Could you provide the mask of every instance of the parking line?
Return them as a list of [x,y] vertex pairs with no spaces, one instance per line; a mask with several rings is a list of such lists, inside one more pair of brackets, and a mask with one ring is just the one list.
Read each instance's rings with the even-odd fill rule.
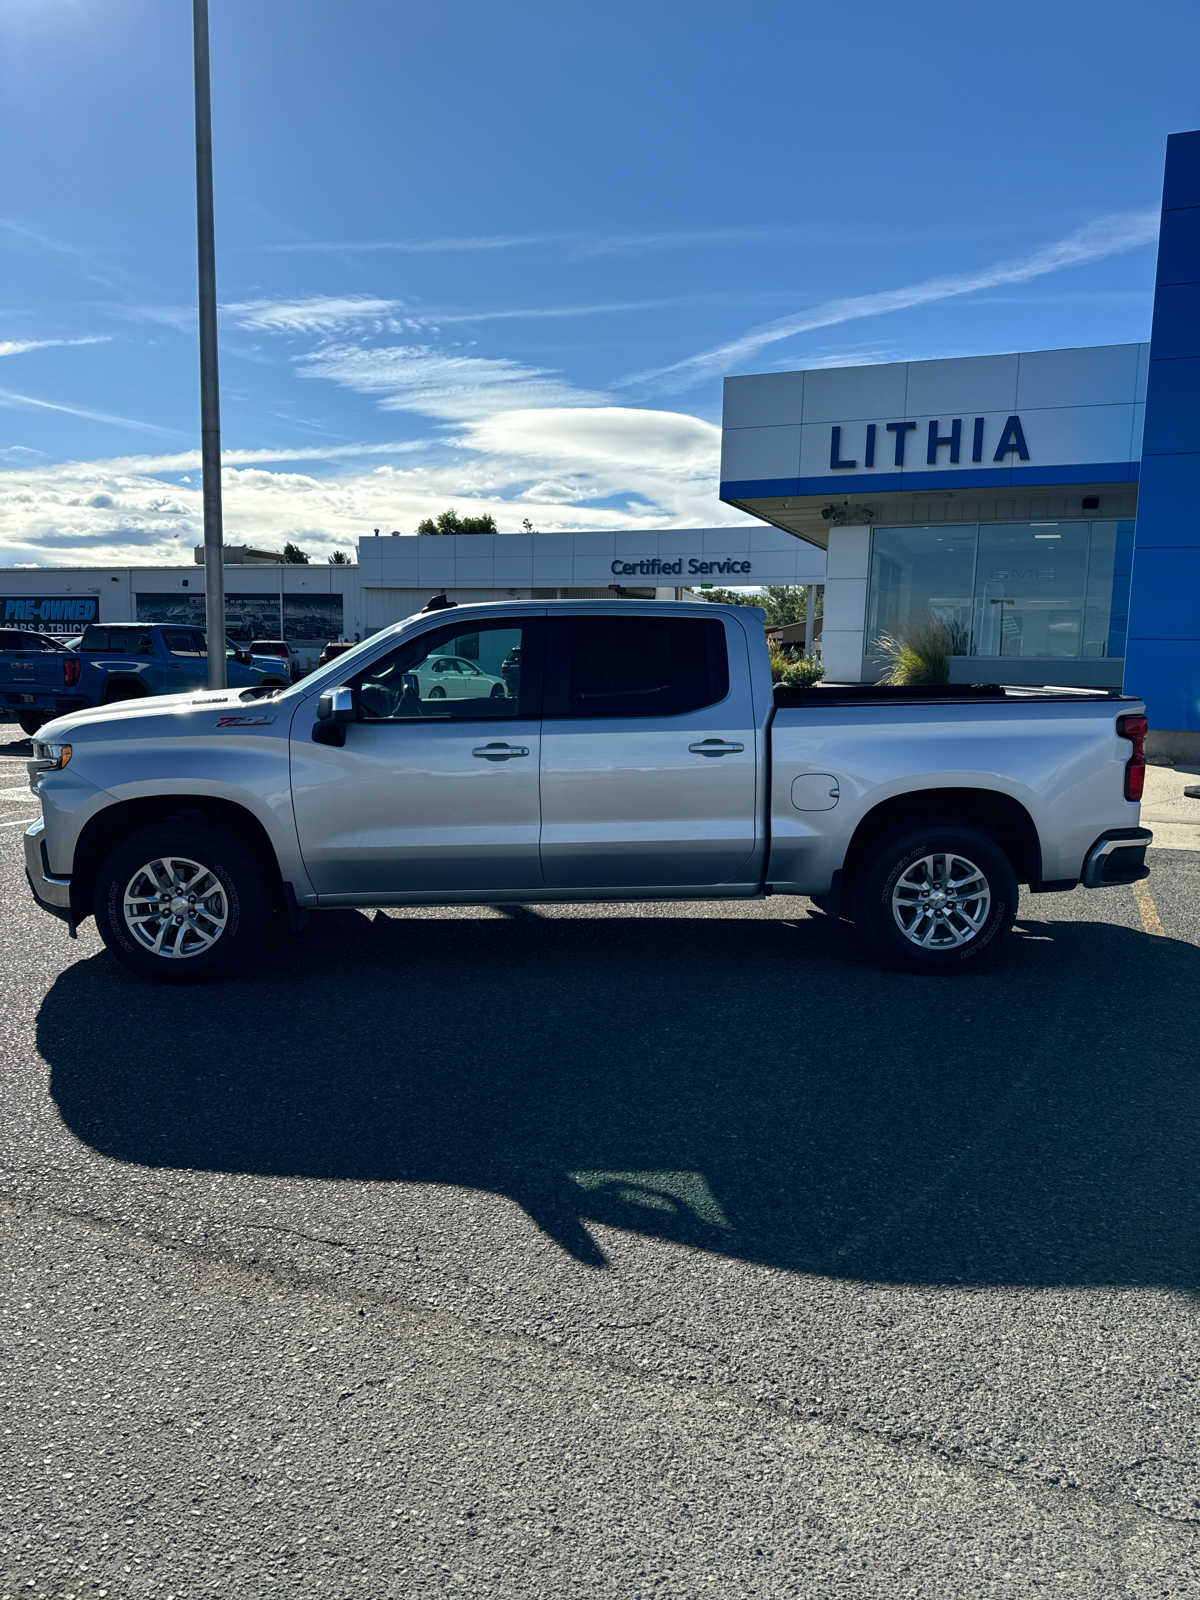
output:
[[1142,880],[1131,885],[1134,898],[1137,905],[1143,928],[1148,934],[1166,937],[1166,931],[1151,893]]

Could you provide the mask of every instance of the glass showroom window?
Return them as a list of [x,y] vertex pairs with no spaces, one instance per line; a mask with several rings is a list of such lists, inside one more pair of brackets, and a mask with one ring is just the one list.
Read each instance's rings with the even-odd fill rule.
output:
[[931,615],[952,626],[962,640],[965,654],[970,633],[978,532],[977,524],[955,526],[878,528],[874,531],[868,605],[867,655],[880,662],[877,642],[882,635],[903,636],[912,626],[927,622]]
[[1117,593],[1126,564],[1133,523],[1048,521],[935,527],[879,528],[874,534],[868,612],[868,652],[874,656],[881,633],[903,635],[911,627],[934,616],[956,627],[963,644],[960,653],[989,658],[1074,659],[1121,653],[1124,631],[1112,629],[1114,614],[1123,608],[1124,595]]

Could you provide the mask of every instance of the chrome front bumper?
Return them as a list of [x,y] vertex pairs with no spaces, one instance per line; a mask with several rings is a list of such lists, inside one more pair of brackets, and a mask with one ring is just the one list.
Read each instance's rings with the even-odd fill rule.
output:
[[40,818],[25,831],[24,840],[26,874],[32,894],[42,908],[69,923],[74,933],[74,920],[71,908],[71,879],[54,876],[49,871],[44,845],[45,821]]
[[1085,859],[1081,876],[1082,885],[1089,888],[1132,883],[1149,876],[1149,869],[1145,864],[1145,853],[1152,840],[1151,831],[1140,827],[1114,830],[1098,839],[1089,851]]

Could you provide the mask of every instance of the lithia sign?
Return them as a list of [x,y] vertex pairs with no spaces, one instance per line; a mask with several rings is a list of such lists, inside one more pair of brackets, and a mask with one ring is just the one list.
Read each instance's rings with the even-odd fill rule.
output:
[[[971,463],[982,463],[986,458],[994,464],[1006,464],[1011,456],[1025,463],[1030,457],[1021,421],[1018,415],[1009,415],[1003,424],[992,453],[992,440],[985,440],[986,417],[973,417],[969,439],[964,439],[964,418],[953,418],[944,432],[941,419],[929,419],[926,428],[924,466],[958,465],[963,458],[964,443],[969,443]],[[831,427],[829,467],[834,470],[876,467],[877,450],[882,451],[881,465],[901,467],[914,465],[918,458],[915,450],[905,459],[910,434],[919,433],[920,424],[912,420],[883,423],[882,434],[891,436],[892,442],[880,435],[880,425],[873,422],[866,424],[864,433],[845,440],[843,424]],[[920,439],[910,442],[919,449]]]

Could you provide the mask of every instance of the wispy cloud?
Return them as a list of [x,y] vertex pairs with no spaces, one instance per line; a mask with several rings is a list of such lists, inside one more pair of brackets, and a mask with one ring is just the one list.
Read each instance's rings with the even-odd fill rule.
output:
[[5,389],[0,389],[0,407],[8,409],[29,410],[44,410],[74,416],[81,419],[168,437],[182,437],[180,430],[170,428],[135,419],[55,402]]
[[111,336],[106,334],[71,338],[56,338],[33,340],[0,340],[0,357],[17,355],[45,349],[96,345],[111,342]]
[[57,239],[36,228],[11,218],[0,217],[0,230],[10,238],[71,261],[83,277],[111,289],[130,282],[129,275],[119,268],[111,267],[96,260],[96,252]]
[[244,330],[298,335],[323,336],[355,330],[379,333],[403,331],[412,324],[398,315],[404,310],[404,301],[361,295],[317,296],[286,300],[257,300],[227,304],[221,308],[225,317]]
[[573,253],[582,257],[629,253],[652,252],[686,248],[703,248],[794,242],[829,236],[828,231],[813,225],[716,227],[640,233],[633,232],[594,236],[580,236],[573,242]]
[[[463,309],[418,307],[407,301],[362,293],[252,300],[221,305],[222,321],[243,331],[318,338],[355,334],[412,333],[452,326],[482,324],[497,321],[564,320],[704,307],[777,303],[786,298],[777,291],[719,291],[578,304]],[[195,336],[196,310],[185,306],[124,306],[112,307],[115,314],[129,320],[156,323]]]
[[[691,229],[597,233],[578,230],[546,230],[526,232],[454,235],[384,240],[305,240],[273,244],[260,247],[273,253],[426,255],[489,252],[556,247],[568,250],[575,258],[700,247],[714,247],[793,242],[834,236],[826,229],[810,224],[800,225],[705,227]],[[835,237],[844,239],[844,231]]]
[[[714,293],[669,296],[576,305],[494,309],[490,310],[437,312],[433,311],[414,311],[410,313],[412,320],[430,327],[437,327],[505,320],[550,320],[626,314],[691,307],[737,304],[743,305],[764,298],[755,293]],[[773,293],[767,298],[778,300],[778,296]]]
[[665,390],[682,390],[706,379],[727,373],[767,346],[799,334],[863,318],[877,316],[993,288],[1026,282],[1064,269],[1118,254],[1152,242],[1156,236],[1159,218],[1153,211],[1106,215],[1023,258],[1001,262],[972,273],[943,275],[900,288],[831,300],[751,330],[739,337],[672,364],[632,374],[617,382],[617,387],[652,383]]
[[527,366],[508,359],[448,354],[427,345],[366,348],[342,345],[319,351],[299,361],[300,376],[326,379],[359,393],[375,396],[381,409],[407,411],[446,421],[467,421],[514,409],[601,405],[606,396],[574,387],[552,370]]
[[355,253],[429,254],[466,253],[519,249],[571,242],[580,236],[561,232],[535,232],[537,233],[446,236],[416,239],[353,241],[299,241],[275,244],[261,247],[273,253],[316,253],[320,254]]
[[[405,440],[325,446],[245,449],[223,449],[222,458],[223,467],[239,467],[298,462],[332,462],[373,457],[395,458],[429,448],[426,441]],[[96,460],[63,462],[35,468],[38,478],[50,476],[63,480],[90,478],[99,472],[110,475],[193,473],[201,468],[201,454],[199,449],[159,454],[125,456]]]

